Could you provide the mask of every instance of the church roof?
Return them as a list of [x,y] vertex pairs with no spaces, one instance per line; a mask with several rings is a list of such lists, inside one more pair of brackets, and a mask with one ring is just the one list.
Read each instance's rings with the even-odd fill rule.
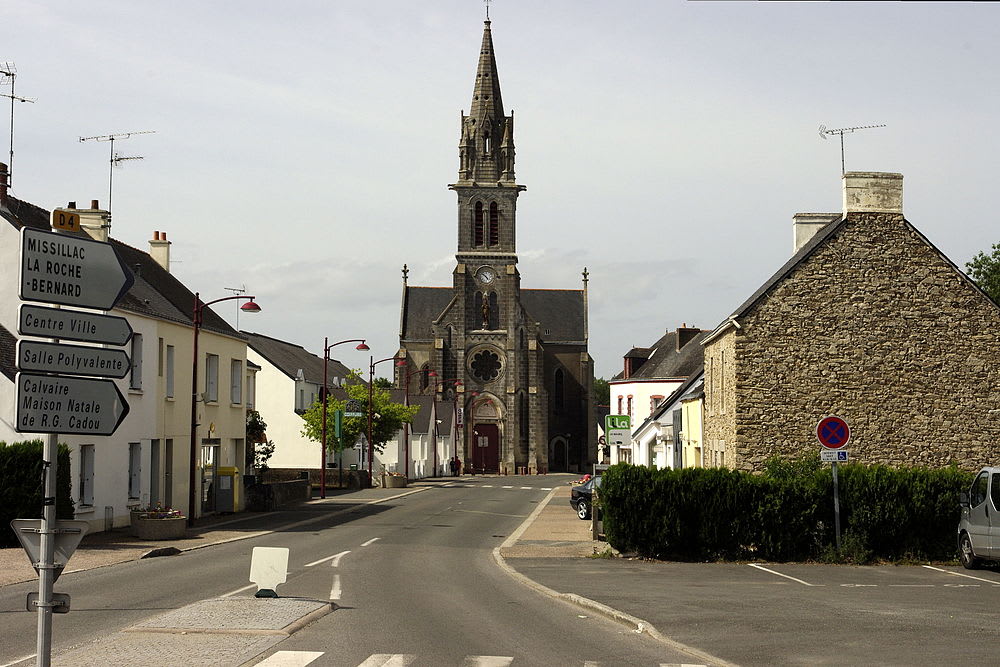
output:
[[[583,290],[520,289],[521,302],[529,317],[540,324],[540,334],[543,342],[582,342],[586,340],[584,294]],[[443,312],[452,299],[453,289],[449,287],[421,287],[407,286],[406,290],[401,331],[403,341],[430,341],[433,337],[431,325]]]

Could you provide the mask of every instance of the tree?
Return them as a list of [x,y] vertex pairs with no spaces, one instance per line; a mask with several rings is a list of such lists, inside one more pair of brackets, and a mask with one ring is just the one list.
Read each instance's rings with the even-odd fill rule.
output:
[[593,379],[592,390],[593,401],[595,405],[610,405],[610,386],[608,381],[602,377]]
[[275,449],[274,442],[266,438],[266,424],[256,410],[248,410],[246,422],[246,444],[252,448],[253,460],[253,466],[261,475],[269,469],[267,463]]
[[1000,243],[992,245],[992,252],[989,256],[982,252],[978,252],[966,265],[967,272],[970,278],[988,295],[996,302],[1000,304]]
[[[326,447],[328,451],[338,452],[355,444],[364,434],[367,438],[369,389],[367,384],[357,382],[348,384],[345,388],[349,398],[360,406],[361,417],[343,417],[341,437],[338,441],[334,432],[334,411],[345,409],[347,401],[330,396],[327,399],[327,436]],[[375,385],[372,394],[372,438],[375,450],[382,452],[386,442],[393,438],[405,423],[410,423],[413,417],[419,410],[420,406],[407,406],[391,401],[389,389]],[[321,441],[323,421],[322,401],[317,400],[302,416],[304,423],[302,435],[316,442]],[[359,371],[353,371],[352,380],[360,380]]]
[[393,383],[387,378],[381,377],[377,377],[374,381],[374,386],[377,388],[389,389],[393,387]]

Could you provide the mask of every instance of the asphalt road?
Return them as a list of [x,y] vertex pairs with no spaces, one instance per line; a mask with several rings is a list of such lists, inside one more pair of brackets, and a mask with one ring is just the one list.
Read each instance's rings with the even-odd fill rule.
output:
[[[503,664],[545,665],[602,664],[655,665],[690,662],[690,657],[610,621],[530,590],[499,569],[492,559],[492,552],[546,496],[546,478],[518,478],[509,490],[481,479],[472,487],[431,488],[374,506],[337,498],[328,503],[239,525],[249,532],[261,529],[261,523],[286,525],[275,533],[166,557],[131,562],[62,576],[54,588],[72,596],[72,612],[54,617],[53,654],[195,601],[227,595],[251,595],[248,575],[253,546],[285,546],[291,548],[288,581],[277,589],[280,595],[334,600],[339,608],[279,644],[275,651],[308,651],[315,665],[409,664],[418,665]],[[0,587],[0,666],[34,653],[36,615],[23,610],[26,593],[36,588],[34,582]]]

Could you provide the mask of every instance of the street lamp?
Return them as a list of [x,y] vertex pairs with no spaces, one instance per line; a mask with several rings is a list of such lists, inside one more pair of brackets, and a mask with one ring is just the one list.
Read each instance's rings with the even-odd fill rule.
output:
[[339,345],[354,342],[359,342],[355,349],[362,351],[367,351],[370,349],[365,343],[365,339],[351,339],[345,340],[332,344],[327,344],[329,339],[325,336],[324,341],[323,372],[322,404],[321,467],[321,499],[325,499],[326,495],[326,462],[327,422],[328,382],[327,373],[330,349]]
[[[405,475],[408,479],[409,463],[409,434],[408,430],[409,422],[404,422],[404,440],[405,462]],[[404,405],[409,406],[408,398],[409,396],[409,379],[411,376],[424,371],[424,369],[419,369],[409,373],[405,373],[404,378]],[[404,368],[409,364],[405,359],[400,359],[396,364],[397,367]],[[437,373],[433,370],[427,370],[427,377],[437,377]]]
[[372,423],[373,401],[374,371],[377,364],[395,359],[395,357],[390,357],[374,361],[372,356],[370,356],[369,392],[368,409],[368,469],[370,482],[370,486],[373,485],[373,474],[372,470],[373,454],[373,421]]
[[188,526],[193,526],[195,517],[197,452],[196,434],[197,420],[196,408],[198,389],[197,383],[198,361],[198,344],[204,308],[213,304],[224,301],[238,299],[248,299],[248,302],[239,307],[244,313],[257,313],[262,309],[254,301],[255,295],[236,295],[220,298],[203,304],[199,297],[199,293],[195,293],[193,313],[193,342],[190,441]]
[[[436,406],[436,397],[438,389],[447,386],[457,387],[463,384],[461,379],[446,380],[437,381],[435,385],[435,391],[432,397],[432,410],[434,417],[434,432],[433,436],[434,454],[434,476],[437,477],[437,423],[438,425]],[[457,425],[457,390],[454,398],[455,420],[452,425],[453,440],[456,444],[457,451],[457,437],[456,433]]]

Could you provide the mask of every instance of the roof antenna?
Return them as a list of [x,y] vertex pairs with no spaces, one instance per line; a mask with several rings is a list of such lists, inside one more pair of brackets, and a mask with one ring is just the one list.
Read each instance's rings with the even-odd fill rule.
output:
[[22,97],[15,95],[14,87],[15,89],[16,68],[13,62],[7,62],[0,63],[0,86],[4,86],[9,83],[11,90],[9,94],[0,92],[0,96],[6,97],[11,100],[10,123],[10,141],[8,171],[8,187],[12,187],[13,161],[14,152],[13,147],[14,125],[14,102],[17,101],[21,102],[34,103],[36,99]]
[[885,123],[880,125],[862,126],[828,130],[825,125],[820,125],[819,130],[820,137],[825,140],[827,135],[839,134],[840,138],[842,162],[842,177],[846,172],[845,168],[844,149],[844,142],[843,137],[844,133],[857,131],[856,130],[886,127]]
[[[235,297],[246,293],[246,288],[244,283],[239,288],[233,287],[223,287],[224,290],[232,292]],[[239,331],[240,299],[234,299],[236,306],[236,330]]]
[[87,137],[80,137],[78,141],[83,142],[92,140],[101,141],[105,141],[110,142],[109,194],[107,207],[108,215],[108,232],[110,236],[111,214],[112,210],[111,206],[112,202],[113,172],[114,168],[121,166],[122,162],[130,160],[138,160],[145,159],[141,156],[122,156],[114,152],[114,141],[121,140],[129,138],[133,135],[154,133],[157,131],[134,131],[132,132],[117,133]]

